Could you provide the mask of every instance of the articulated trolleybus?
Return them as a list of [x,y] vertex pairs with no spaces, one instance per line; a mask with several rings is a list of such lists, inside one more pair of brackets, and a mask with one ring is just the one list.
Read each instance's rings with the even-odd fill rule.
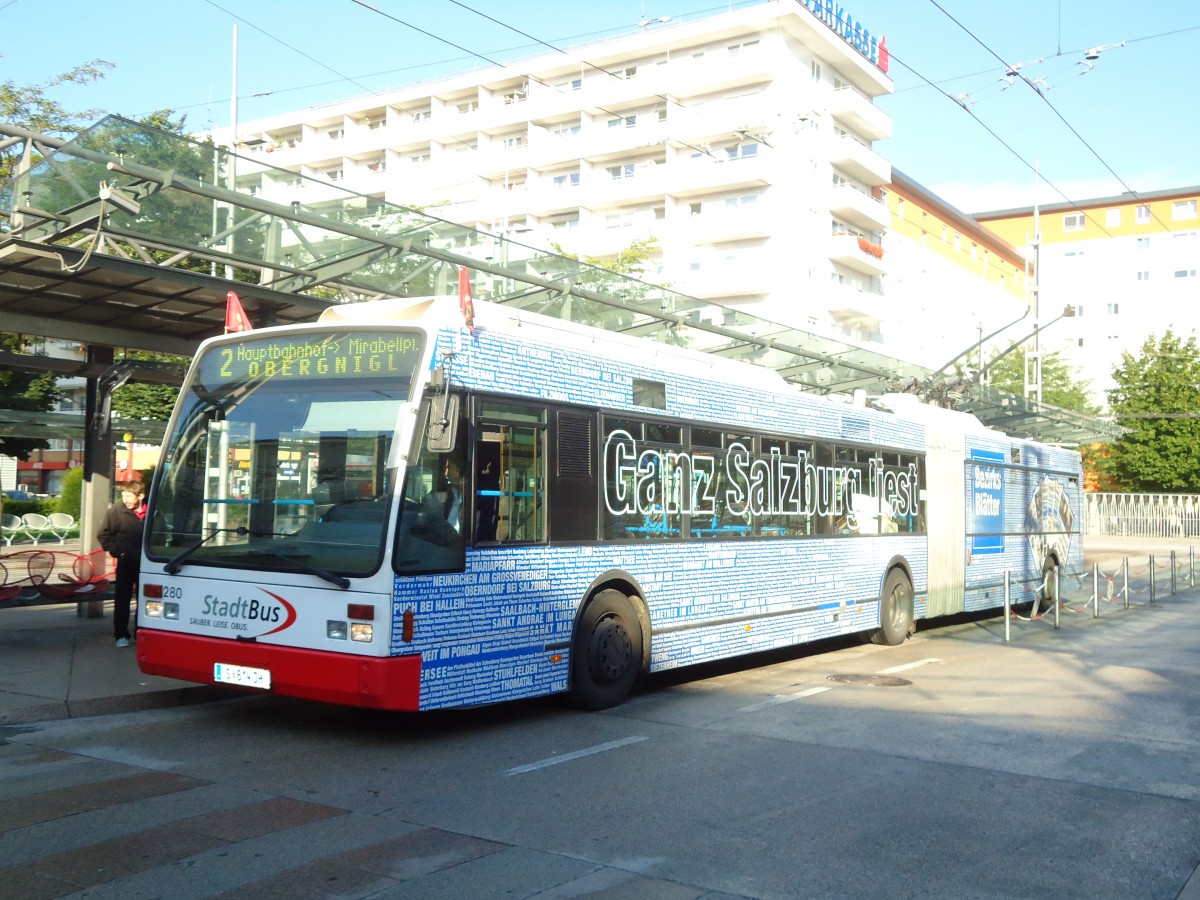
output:
[[1005,572],[1027,592],[1051,582],[1047,570],[1081,571],[1081,464],[1078,453],[1003,436],[964,414],[920,405],[910,396],[884,396],[870,407],[800,392],[768,369],[480,302],[472,328],[466,328],[455,297],[353,304],[331,309],[316,323],[211,338],[200,348],[181,394],[151,493],[138,602],[138,661],[145,673],[364,707],[409,711],[465,706],[564,692],[586,709],[622,703],[640,675],[852,633],[899,645],[918,619],[1002,605]]

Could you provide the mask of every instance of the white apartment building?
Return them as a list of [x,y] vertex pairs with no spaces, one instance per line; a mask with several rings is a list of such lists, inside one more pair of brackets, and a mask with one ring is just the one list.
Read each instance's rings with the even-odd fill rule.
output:
[[[642,278],[702,299],[910,361],[934,365],[1024,308],[1023,261],[1009,249],[993,250],[993,276],[1007,259],[1009,281],[977,276],[975,255],[927,252],[908,230],[889,236],[898,201],[888,193],[892,168],[874,145],[892,135],[892,119],[872,101],[891,91],[886,49],[872,32],[826,0],[773,0],[690,21],[660,21],[621,37],[347,101],[238,125],[236,136],[216,130],[212,139],[285,172],[242,166],[238,187],[271,200],[314,208],[343,188],[539,247],[557,246],[581,257],[609,258],[637,240],[656,239],[656,250]],[[927,287],[912,280],[904,291],[888,291],[893,256],[911,273],[935,272]],[[968,230],[950,215],[957,234]]]

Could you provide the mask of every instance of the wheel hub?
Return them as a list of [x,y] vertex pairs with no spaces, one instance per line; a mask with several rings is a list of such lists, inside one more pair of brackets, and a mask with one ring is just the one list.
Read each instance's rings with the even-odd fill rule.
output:
[[592,673],[597,680],[609,682],[618,680],[631,664],[633,653],[629,632],[622,622],[612,617],[597,624],[592,636],[590,659]]

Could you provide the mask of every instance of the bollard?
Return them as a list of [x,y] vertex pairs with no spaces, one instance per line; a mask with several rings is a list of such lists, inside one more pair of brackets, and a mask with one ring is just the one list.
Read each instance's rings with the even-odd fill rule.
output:
[[1123,596],[1123,606],[1125,610],[1129,610],[1129,562],[1128,557],[1124,557],[1122,566],[1123,572],[1123,586],[1122,590]]
[[1173,548],[1170,553],[1171,565],[1170,593],[1173,597],[1176,593],[1176,552]]
[[1052,573],[1054,590],[1053,591],[1054,617],[1054,626],[1057,631],[1060,626],[1060,610],[1059,593],[1060,589],[1059,568],[1055,565]]
[[1099,618],[1100,614],[1100,607],[1099,603],[1100,597],[1099,589],[1100,579],[1100,568],[1098,563],[1095,563],[1093,575],[1093,607],[1094,611],[1093,618]]
[[1008,569],[1004,570],[1004,608],[1005,630],[1005,642],[1009,643],[1011,639],[1011,607],[1010,584],[1010,574]]
[[1151,554],[1148,558],[1149,564],[1149,573],[1150,577],[1149,588],[1149,603],[1154,604],[1155,600],[1156,586],[1155,557]]

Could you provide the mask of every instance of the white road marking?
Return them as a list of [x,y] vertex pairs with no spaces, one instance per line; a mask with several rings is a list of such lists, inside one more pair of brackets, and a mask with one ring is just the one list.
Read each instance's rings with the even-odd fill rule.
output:
[[598,745],[581,750],[552,757],[536,762],[512,768],[505,774],[510,775],[522,774],[604,752],[647,740],[648,736],[632,736],[627,738]]
[[881,675],[893,674],[916,668],[924,665],[943,662],[938,658],[926,658],[917,661],[881,670],[876,673]]
[[751,712],[815,695],[831,690],[831,688],[826,686],[820,686],[807,689],[793,694],[777,696],[769,700],[740,708],[738,711],[742,713]]

